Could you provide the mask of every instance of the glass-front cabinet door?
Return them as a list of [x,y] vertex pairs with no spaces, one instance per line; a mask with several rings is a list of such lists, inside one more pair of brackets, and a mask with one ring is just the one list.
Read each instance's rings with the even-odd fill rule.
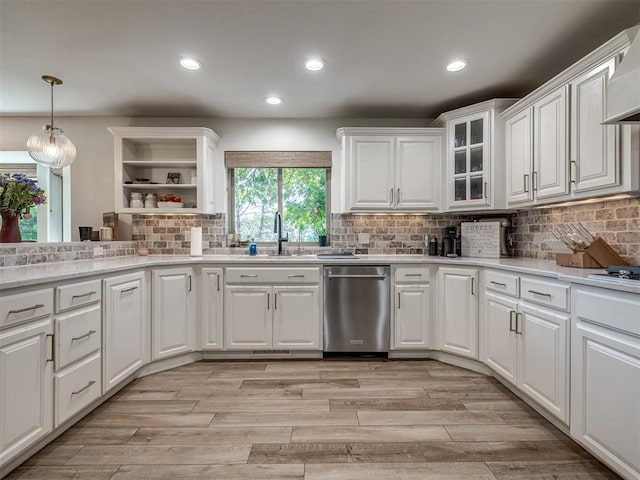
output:
[[487,205],[489,170],[489,161],[488,112],[452,120],[449,125],[449,167],[450,177],[449,204],[453,206],[480,205]]

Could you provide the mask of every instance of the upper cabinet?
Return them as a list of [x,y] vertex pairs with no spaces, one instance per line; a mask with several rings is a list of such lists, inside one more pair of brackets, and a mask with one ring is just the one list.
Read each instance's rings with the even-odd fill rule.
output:
[[442,144],[443,130],[436,128],[342,128],[337,131],[338,138],[342,143],[342,153],[344,173],[344,199],[345,211],[366,211],[377,212],[400,211],[436,211],[440,208],[441,182]]
[[640,158],[638,154],[640,127],[627,125],[619,126],[602,124],[606,116],[607,84],[629,44],[628,38],[623,32],[503,112],[506,123],[505,139],[506,157],[506,198],[508,206],[516,207],[541,204],[635,191],[640,190]]
[[[196,127],[110,127],[108,130],[114,135],[115,210],[124,213],[215,213],[214,196],[214,173],[213,164],[215,148],[220,139],[211,129]],[[143,205],[147,196],[158,198],[169,194],[180,199],[153,207],[147,202],[147,209],[142,205],[131,205],[131,196],[133,192],[141,194]]]
[[504,208],[504,119],[498,114],[517,100],[511,99],[495,99],[445,113],[439,116],[433,125],[446,127],[446,163],[444,181],[446,209],[450,211],[471,210],[488,210]]

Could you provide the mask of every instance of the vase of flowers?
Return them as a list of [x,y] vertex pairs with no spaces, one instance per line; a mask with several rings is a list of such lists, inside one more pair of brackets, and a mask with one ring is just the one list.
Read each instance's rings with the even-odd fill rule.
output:
[[45,193],[37,184],[36,180],[27,177],[23,174],[17,173],[12,175],[6,174],[0,176],[0,214],[2,221],[0,229],[0,243],[16,243],[21,241],[21,235],[18,222],[20,218],[31,219],[31,208],[35,205],[40,205],[46,203]]

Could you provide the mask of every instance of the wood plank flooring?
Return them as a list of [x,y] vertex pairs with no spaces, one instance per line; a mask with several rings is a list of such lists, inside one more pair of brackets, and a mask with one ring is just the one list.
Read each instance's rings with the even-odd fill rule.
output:
[[168,479],[414,480],[580,480],[620,478],[490,377],[435,361],[318,360],[314,361],[199,362],[134,381],[7,477],[11,479],[88,479],[95,480]]

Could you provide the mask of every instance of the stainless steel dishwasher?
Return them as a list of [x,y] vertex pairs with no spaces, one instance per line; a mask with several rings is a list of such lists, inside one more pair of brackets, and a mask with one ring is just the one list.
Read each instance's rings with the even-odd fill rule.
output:
[[340,265],[340,266],[324,266],[324,351],[328,353],[342,352],[347,353],[387,353],[389,349],[390,295],[390,266],[368,266]]

